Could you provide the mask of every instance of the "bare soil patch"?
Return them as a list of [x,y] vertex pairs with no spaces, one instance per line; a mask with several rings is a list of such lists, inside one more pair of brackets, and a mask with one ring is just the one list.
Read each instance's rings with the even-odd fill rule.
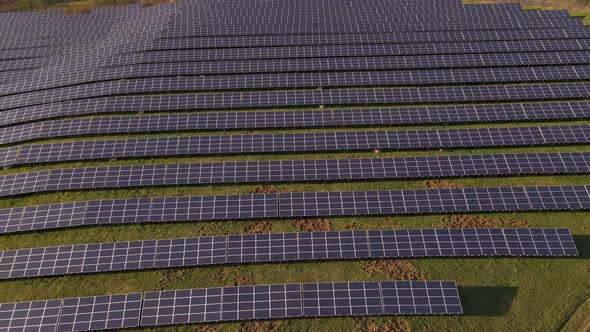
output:
[[244,232],[247,233],[270,233],[272,230],[272,221],[257,221],[244,228]]
[[368,274],[372,276],[377,273],[384,273],[388,275],[391,279],[396,280],[427,280],[427,274],[419,269],[413,266],[410,262],[403,260],[375,260],[367,263],[365,270]]
[[528,223],[524,220],[520,219],[510,219],[500,218],[496,219],[488,217],[482,216],[477,216],[461,214],[462,215],[452,215],[447,218],[443,220],[443,227],[448,228],[486,228],[509,227],[515,227],[524,228],[528,227]]
[[463,188],[464,186],[458,183],[446,180],[429,180],[427,181],[426,182],[426,187],[429,189],[452,189]]
[[333,226],[329,220],[325,218],[300,218],[302,219],[297,219],[292,222],[295,227],[300,231],[306,232],[325,231],[329,231],[333,230]]
[[410,332],[410,324],[407,320],[397,319],[392,318],[387,320],[387,322],[382,322],[372,316],[371,318],[363,318],[357,319],[355,326],[355,330],[365,332]]
[[277,193],[276,189],[271,185],[267,184],[263,184],[258,186],[251,192],[254,194],[266,194]]
[[239,331],[242,332],[270,332],[279,331],[281,328],[281,321],[272,320],[270,321],[252,321],[241,323]]

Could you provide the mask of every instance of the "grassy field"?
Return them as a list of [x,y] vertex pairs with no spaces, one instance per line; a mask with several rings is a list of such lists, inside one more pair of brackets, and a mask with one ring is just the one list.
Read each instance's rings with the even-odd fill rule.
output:
[[[0,281],[0,302],[6,302],[155,290],[274,283],[397,279],[456,279],[460,289],[465,315],[454,317],[378,317],[307,319],[178,326],[149,330],[176,331],[384,331],[579,331],[590,322],[590,212],[552,212],[548,213],[512,213],[453,215],[386,216],[297,220],[202,222],[92,227],[0,236],[0,250],[68,244],[213,235],[252,232],[275,232],[319,230],[456,227],[569,227],[574,236],[581,256],[570,259],[521,258],[467,259],[433,259],[302,262],[285,264],[252,264],[155,270],[5,281]],[[66,163],[0,170],[0,175],[52,168],[161,163],[287,159],[308,159],[506,153],[573,151],[590,152],[590,146],[522,147],[496,149],[468,149],[417,151],[349,152],[306,154],[184,157]],[[433,187],[461,187],[559,185],[590,184],[590,175],[568,175],[445,179],[437,182],[431,179],[317,183],[291,183],[273,184],[271,190],[278,192],[397,189],[411,189]],[[89,199],[251,193],[260,190],[261,184],[132,188],[50,193],[0,199],[0,208]],[[499,126],[569,124],[589,124],[590,121],[450,125],[445,128],[466,128]],[[112,1],[89,0],[76,2],[44,1],[47,8],[92,6],[99,3],[110,5]],[[19,0],[0,3],[3,10],[26,10],[30,2]],[[226,132],[213,131],[204,133],[170,133],[148,136],[165,136],[195,134],[221,134]],[[41,0],[32,0],[33,9],[43,8]],[[121,135],[108,138],[143,137],[147,135]],[[411,126],[412,129],[432,128],[437,126]],[[411,127],[388,127],[382,129],[397,130]],[[341,128],[332,130],[355,130],[359,128]]]

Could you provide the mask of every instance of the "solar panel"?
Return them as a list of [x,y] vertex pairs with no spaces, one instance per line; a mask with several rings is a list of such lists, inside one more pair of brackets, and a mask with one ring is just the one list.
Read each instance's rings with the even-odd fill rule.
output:
[[130,199],[85,201],[4,209],[0,210],[0,233],[8,233],[88,225],[158,222],[279,218],[327,216],[351,216],[475,212],[582,210],[590,208],[590,194],[588,186],[553,186],[551,187],[493,187],[449,189],[334,192],[299,192],[275,194],[221,195],[213,196],[165,197]]
[[2,166],[85,160],[158,156],[192,155],[294,152],[367,150],[382,149],[386,150],[481,147],[566,144],[580,144],[590,142],[590,125],[565,125],[557,126],[485,128],[425,130],[369,131],[327,132],[209,136],[189,136],[115,140],[78,141],[74,142],[25,145],[0,149],[0,156],[4,156]]
[[[208,112],[188,114],[146,115],[140,117],[135,116],[99,117],[27,124],[2,129],[2,142],[6,143],[46,137],[53,137],[99,133],[144,131],[155,130],[159,131],[196,129],[203,130],[253,128],[290,128],[408,124],[479,122],[556,119],[567,119],[586,118],[589,102],[544,102],[542,103],[503,103],[472,105],[382,108],[369,108],[305,111],[276,111],[218,112]],[[20,123],[40,119],[46,119],[70,115],[81,115],[87,112],[98,113],[109,110],[96,109],[96,104],[76,103],[67,109],[73,113],[51,107],[42,107],[57,104],[51,104],[6,111],[3,125]]]
[[349,110],[290,111],[205,112],[201,113],[133,116],[98,117],[49,121],[2,128],[0,130],[0,144],[18,143],[34,139],[99,134],[164,132],[169,131],[242,129],[300,128],[389,125],[408,124],[489,122],[502,121],[519,121],[584,119],[590,117],[590,102],[559,102],[557,103],[527,103],[421,107],[357,109]]
[[118,61],[114,60],[104,66],[116,66],[89,71],[82,70],[74,72],[61,70],[48,76],[36,77],[29,77],[18,72],[8,72],[4,75],[6,80],[19,80],[8,84],[0,85],[0,95],[6,95],[40,90],[70,85],[126,78],[135,78],[161,76],[177,76],[198,75],[295,72],[330,71],[374,70],[444,68],[458,68],[512,66],[532,66],[578,64],[587,64],[589,51],[560,51],[558,52],[496,53],[468,54],[417,55],[400,56],[313,58],[291,59],[275,59],[173,63],[152,63],[122,66],[117,66]]
[[6,196],[39,192],[102,188],[117,188],[147,186],[170,186],[194,184],[239,183],[314,181],[426,178],[539,174],[577,174],[590,172],[590,153],[546,153],[448,156],[352,159],[316,160],[288,160],[240,162],[112,166],[63,169],[16,174],[0,177],[0,196]]
[[[495,256],[526,257],[578,256],[576,245],[568,229],[554,228],[508,229],[494,228],[470,229],[457,229],[363,230],[348,231],[250,234],[121,242],[71,245],[64,246],[0,251],[0,279],[11,279],[72,274],[81,274],[144,269],[229,264],[283,262],[287,261],[330,260],[381,258],[460,257],[491,257]],[[92,304],[93,302],[74,299],[75,304],[83,302]],[[101,302],[116,302],[107,298]],[[68,321],[74,325],[72,316]]]
[[89,85],[80,85],[51,90],[16,95],[0,98],[0,108],[7,109],[68,100],[123,94],[140,93],[172,92],[253,89],[297,88],[373,86],[395,86],[481,83],[571,81],[590,79],[590,66],[553,66],[547,67],[499,68],[408,71],[348,72],[324,73],[294,73],[272,74],[234,75],[199,77],[167,77],[93,83]]
[[87,297],[49,300],[0,304],[0,328],[6,331],[83,331],[138,327],[142,298],[142,293],[105,296]]
[[58,322],[62,300],[45,300],[39,301],[12,303],[0,303],[0,328],[4,331],[46,331],[53,330]]
[[84,331],[129,328],[139,326],[140,314],[142,299],[142,293],[133,293],[129,294],[73,298],[64,299],[62,305],[56,331]]
[[283,284],[191,289],[138,293],[104,296],[0,304],[0,326],[9,331],[80,331],[208,322],[262,319],[276,319],[308,317],[427,314],[431,315],[450,314],[456,315],[463,313],[455,281],[372,281],[366,282]]
[[384,44],[323,45],[305,46],[278,46],[272,47],[193,49],[192,39],[169,39],[159,41],[157,45],[159,48],[153,47],[153,50],[174,50],[165,52],[152,52],[144,54],[137,62],[130,62],[129,64],[138,63],[144,59],[148,62],[158,61],[163,62],[197,61],[232,60],[263,59],[313,58],[327,57],[378,56],[440,54],[487,53],[497,52],[501,53],[518,52],[565,51],[582,50],[588,50],[590,46],[590,40],[586,39],[523,40],[513,41],[437,42],[432,43]]
[[246,286],[153,292],[147,292],[143,303],[141,326],[148,326],[222,321],[281,318],[374,315],[415,314],[462,314],[462,309],[455,283],[446,281],[384,281],[378,282],[322,283]]
[[[170,42],[166,39],[183,37],[189,39],[193,48],[240,47],[314,45],[363,44],[420,42],[449,41],[482,41],[505,40],[530,40],[585,38],[590,37],[590,32],[585,29],[537,29],[535,30],[486,30],[406,32],[388,33],[359,33],[312,35],[268,35],[213,37],[191,37],[191,33],[180,30],[170,30],[163,32],[163,39],[153,40],[153,49],[161,49]],[[0,52],[0,57],[8,53]]]

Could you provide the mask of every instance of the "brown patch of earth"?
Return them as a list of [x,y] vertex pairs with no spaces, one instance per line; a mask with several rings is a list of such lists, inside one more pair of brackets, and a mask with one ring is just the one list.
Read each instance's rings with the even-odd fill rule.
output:
[[244,273],[241,268],[238,268],[234,277],[233,282],[234,286],[252,285],[253,283],[253,277],[250,275]]
[[300,231],[306,232],[325,231],[329,231],[333,230],[333,226],[329,220],[325,218],[302,218],[300,219],[296,219],[291,223]]
[[350,223],[351,224],[345,226],[344,228],[348,230],[357,230],[361,229],[359,225],[355,222],[354,222]]
[[450,181],[444,180],[430,180],[426,181],[426,187],[429,189],[450,189],[463,188],[464,186],[458,183]]
[[244,228],[244,232],[247,233],[270,233],[272,230],[272,221],[257,221]]
[[477,216],[461,214],[462,215],[452,215],[445,219],[443,219],[443,227],[448,228],[487,228],[510,227],[515,227],[524,228],[528,227],[528,223],[524,220],[520,219],[508,219],[500,218],[496,219],[488,217],[482,216]]
[[378,273],[384,273],[394,280],[426,280],[427,276],[426,273],[415,267],[407,261],[403,260],[375,260],[367,263],[365,271],[371,276]]
[[227,267],[219,268],[215,275],[214,278],[218,283],[224,283],[227,278],[229,274],[229,271]]
[[181,281],[183,278],[183,271],[181,270],[166,270],[162,272],[162,277],[159,282],[159,286],[161,290],[165,290],[167,286],[168,283],[176,282],[177,281]]
[[197,326],[194,328],[194,332],[215,332],[219,331],[221,327],[217,325],[199,325],[201,326]]
[[378,318],[362,318],[358,319],[355,325],[355,330],[359,331],[368,332],[410,332],[410,324],[407,320],[397,319],[389,319],[385,322],[378,321]]
[[264,184],[256,187],[252,192],[254,194],[266,194],[277,193],[276,189],[271,185],[265,184]]
[[270,321],[255,321],[245,322],[240,325],[239,332],[270,332],[279,331],[281,326],[281,321],[272,320]]

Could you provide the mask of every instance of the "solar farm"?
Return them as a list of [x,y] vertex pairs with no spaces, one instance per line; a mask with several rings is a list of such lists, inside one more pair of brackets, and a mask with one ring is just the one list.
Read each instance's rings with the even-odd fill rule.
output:
[[0,331],[83,331],[120,329],[166,331],[364,331],[369,332],[450,331],[588,331],[590,323],[590,28],[564,10],[526,10],[519,4],[464,4],[459,0],[180,0],[155,6],[125,5],[95,8],[90,13],[67,14],[59,10],[0,13]]

